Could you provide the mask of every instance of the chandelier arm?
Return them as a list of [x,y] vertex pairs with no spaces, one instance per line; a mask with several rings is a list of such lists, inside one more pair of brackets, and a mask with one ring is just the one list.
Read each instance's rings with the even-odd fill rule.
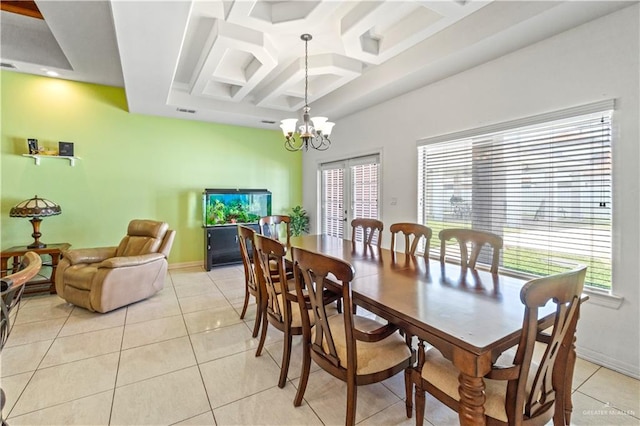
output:
[[[297,142],[294,136],[289,136],[285,141],[285,148],[289,151],[294,152],[299,151],[303,149],[305,145],[303,141]],[[297,146],[298,142],[301,145]]]
[[312,138],[311,137],[310,143],[312,148],[321,151],[327,150],[330,147],[331,143],[330,139],[326,136],[321,134],[317,134],[319,135]]

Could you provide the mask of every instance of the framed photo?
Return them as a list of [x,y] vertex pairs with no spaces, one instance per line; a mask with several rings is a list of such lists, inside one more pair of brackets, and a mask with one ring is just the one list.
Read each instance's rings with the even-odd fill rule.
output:
[[74,144],[71,142],[67,142],[59,141],[59,145],[58,154],[60,156],[74,156]]
[[36,139],[27,139],[28,150],[29,154],[37,154],[39,153],[38,140]]

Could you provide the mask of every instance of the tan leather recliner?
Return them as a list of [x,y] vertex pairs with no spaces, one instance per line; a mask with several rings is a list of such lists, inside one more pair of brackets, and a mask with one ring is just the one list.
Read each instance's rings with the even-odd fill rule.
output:
[[55,280],[57,294],[68,302],[92,311],[104,313],[146,298],[154,294],[163,288],[168,266],[167,260],[175,235],[175,230],[169,230],[167,223],[148,220],[132,220],[129,224],[127,234],[117,247],[90,248],[65,251],[56,271]]

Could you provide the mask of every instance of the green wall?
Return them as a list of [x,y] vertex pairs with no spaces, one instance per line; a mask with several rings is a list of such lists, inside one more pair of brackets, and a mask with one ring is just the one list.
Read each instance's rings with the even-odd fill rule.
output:
[[[169,261],[176,264],[204,259],[201,196],[203,188],[267,188],[273,192],[273,214],[282,213],[302,201],[302,159],[300,153],[290,153],[284,149],[281,132],[202,122],[129,114],[124,89],[2,71],[0,75],[1,103],[1,179],[0,248],[31,243],[32,227],[26,218],[9,218],[10,207],[35,195],[57,202],[62,208],[62,215],[43,219],[41,230],[43,243],[70,242],[74,248],[116,245],[125,233],[128,222],[135,217],[167,221],[177,234]],[[38,167],[31,158],[24,157],[27,138],[37,138],[40,145],[57,149],[58,141],[74,142],[75,155],[82,158],[72,168],[67,160],[44,158]]]

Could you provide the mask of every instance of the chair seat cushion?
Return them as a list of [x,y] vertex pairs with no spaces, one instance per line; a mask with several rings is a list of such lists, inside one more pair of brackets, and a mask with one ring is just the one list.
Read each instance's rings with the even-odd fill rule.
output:
[[64,281],[66,285],[79,289],[90,291],[92,287],[92,280],[97,271],[97,268],[91,264],[77,264],[69,267],[64,271]]
[[[371,374],[391,368],[405,361],[411,357],[411,352],[404,340],[398,333],[394,333],[383,340],[376,342],[366,342],[356,341],[357,363],[356,375],[362,375]],[[328,317],[328,323],[333,336],[337,354],[341,365],[346,369],[347,363],[347,353],[344,320],[344,314],[339,314]],[[353,320],[355,328],[365,332],[371,331],[379,328],[385,325],[370,318],[354,315]],[[328,352],[329,349],[325,339],[323,343],[324,350]],[[315,326],[312,330],[312,342],[315,338]]]
[[[291,302],[292,321],[291,326],[294,327],[302,327],[302,321],[300,309],[299,304],[294,302]],[[284,313],[284,307],[283,294],[277,294],[277,300],[280,307],[280,312]],[[312,312],[309,312],[311,325],[313,326],[315,322],[314,316]]]
[[[458,376],[460,371],[436,349],[432,348],[426,352],[424,365],[422,369],[422,378],[454,399],[458,401],[460,399],[458,390],[459,384]],[[484,405],[485,415],[506,423],[508,420],[505,408],[507,386],[508,382],[505,380],[495,380],[484,378],[486,399]],[[511,365],[514,353],[509,351],[497,360],[496,364],[507,366]],[[532,363],[529,373],[529,383],[534,380],[538,368],[538,364]]]

